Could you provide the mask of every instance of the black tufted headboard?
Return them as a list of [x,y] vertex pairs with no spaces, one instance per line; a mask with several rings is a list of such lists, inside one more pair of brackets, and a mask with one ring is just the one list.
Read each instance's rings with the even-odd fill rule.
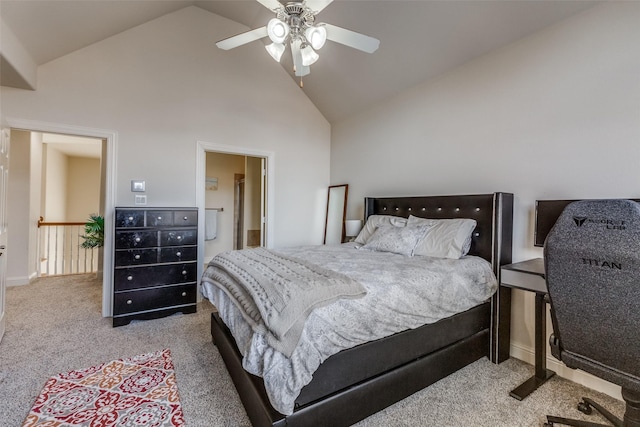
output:
[[406,218],[410,215],[419,217],[439,219],[444,218],[471,218],[477,220],[477,225],[472,237],[472,243],[469,254],[479,256],[491,262],[495,273],[499,275],[500,266],[511,262],[513,214],[513,194],[507,193],[495,193],[491,194],[406,197],[365,198],[365,220],[371,215],[392,215]]

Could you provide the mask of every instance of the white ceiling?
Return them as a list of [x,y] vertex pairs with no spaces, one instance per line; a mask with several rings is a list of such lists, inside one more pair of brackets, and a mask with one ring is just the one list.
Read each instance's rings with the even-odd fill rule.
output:
[[[379,50],[371,55],[329,41],[319,52],[320,58],[311,68],[311,74],[305,77],[303,90],[326,118],[333,123],[488,52],[506,45],[595,5],[600,1],[572,0],[442,0],[438,1],[378,0],[336,0],[318,15],[317,21],[330,23],[378,38],[381,42]],[[3,22],[11,29],[38,65],[42,64],[135,26],[184,7],[194,5],[246,25],[248,29],[264,26],[273,14],[254,0],[0,0],[0,12]],[[282,59],[282,66],[292,75],[290,56]],[[213,41],[210,49],[217,49]]]

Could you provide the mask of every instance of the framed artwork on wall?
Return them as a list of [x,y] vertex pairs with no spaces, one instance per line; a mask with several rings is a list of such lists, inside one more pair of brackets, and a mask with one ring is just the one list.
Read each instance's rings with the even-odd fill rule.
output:
[[206,177],[205,188],[208,191],[217,191],[218,189],[218,178],[216,177]]

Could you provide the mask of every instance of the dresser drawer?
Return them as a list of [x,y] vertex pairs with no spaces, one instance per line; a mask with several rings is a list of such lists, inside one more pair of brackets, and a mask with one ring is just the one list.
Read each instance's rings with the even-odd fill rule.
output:
[[145,267],[139,267],[117,268],[114,271],[114,289],[117,291],[181,283],[196,282],[197,278],[196,263],[191,261],[191,263],[160,265],[156,265]]
[[174,217],[173,226],[197,226],[197,210],[185,210],[183,211],[174,211]]
[[146,226],[148,227],[173,226],[173,211],[161,210],[151,210],[147,211],[146,218]]
[[196,284],[193,284],[175,286],[159,287],[148,289],[122,292],[114,294],[114,315],[118,315],[183,305],[192,304],[196,303]]
[[115,225],[116,228],[127,227],[144,227],[145,223],[145,210],[131,210],[116,210],[116,214]]
[[158,262],[158,248],[146,248],[144,249],[138,249],[116,250],[115,255],[115,266],[143,265],[146,264],[154,264]]
[[116,231],[115,244],[116,249],[141,248],[158,246],[158,231],[139,231]]
[[197,259],[197,247],[195,246],[184,247],[178,246],[173,247],[165,247],[159,248],[160,256],[159,262],[164,263],[171,262],[194,261]]
[[174,230],[164,230],[160,231],[160,246],[192,245],[197,245],[197,229],[190,229],[184,230],[176,229]]

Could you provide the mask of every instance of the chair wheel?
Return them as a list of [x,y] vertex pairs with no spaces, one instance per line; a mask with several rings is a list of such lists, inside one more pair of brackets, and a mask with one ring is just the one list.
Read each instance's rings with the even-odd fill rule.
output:
[[578,403],[577,408],[579,411],[587,415],[591,415],[592,413],[592,408],[590,404],[589,406],[589,403],[583,401]]

